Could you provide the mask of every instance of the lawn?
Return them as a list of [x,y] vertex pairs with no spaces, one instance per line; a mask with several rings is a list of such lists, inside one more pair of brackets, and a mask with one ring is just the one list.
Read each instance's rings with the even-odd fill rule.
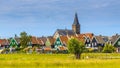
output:
[[82,58],[81,60],[77,60],[74,58],[72,54],[0,54],[0,67],[5,68],[120,68],[120,54],[114,53],[115,54],[110,54],[94,53],[84,53],[86,54],[82,54]]

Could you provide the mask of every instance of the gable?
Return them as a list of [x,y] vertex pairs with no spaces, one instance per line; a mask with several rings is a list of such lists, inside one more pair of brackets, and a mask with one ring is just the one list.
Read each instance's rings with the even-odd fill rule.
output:
[[55,47],[60,46],[62,46],[62,41],[61,43],[60,37],[58,37],[55,42],[55,44],[54,42]]
[[90,39],[87,37],[86,39],[85,37],[85,42],[86,44],[90,43]]
[[59,37],[59,35],[57,31],[56,31],[53,36],[55,38]]
[[96,42],[98,41],[94,38],[93,37],[92,42]]
[[18,44],[15,39],[11,38],[13,39],[10,39],[10,47],[14,47],[15,46],[16,48]]
[[120,36],[116,41],[114,45],[116,47],[120,47]]

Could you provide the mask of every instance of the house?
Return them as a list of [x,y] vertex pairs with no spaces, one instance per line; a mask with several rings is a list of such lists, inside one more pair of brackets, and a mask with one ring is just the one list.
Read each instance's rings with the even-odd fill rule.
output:
[[31,43],[32,47],[37,46],[39,46],[39,40],[38,42],[37,37],[33,36],[31,38]]
[[106,39],[102,36],[95,36],[92,38],[91,47],[94,49],[98,49],[99,46],[104,47],[105,42],[106,43],[104,39]]
[[86,48],[91,48],[92,46],[91,45],[91,41],[94,35],[93,33],[84,33],[83,35],[85,39],[85,42]]
[[43,45],[45,46],[46,40],[47,42],[47,37],[41,36],[43,37],[40,37],[36,38],[41,40]]
[[113,45],[113,46],[117,48],[116,51],[116,52],[120,52],[120,35],[116,34],[117,35],[114,35],[110,38],[109,43]]
[[[56,38],[54,45],[56,49],[59,49],[57,50],[61,51],[61,46],[63,51],[64,50],[66,50],[68,39],[68,37],[66,36],[58,36],[60,37]],[[65,49],[63,49],[63,48],[64,48]]]
[[9,47],[9,43],[8,39],[0,39],[0,49],[8,48]]
[[18,42],[14,39],[16,38],[11,38],[10,41],[10,47],[14,48],[18,47]]

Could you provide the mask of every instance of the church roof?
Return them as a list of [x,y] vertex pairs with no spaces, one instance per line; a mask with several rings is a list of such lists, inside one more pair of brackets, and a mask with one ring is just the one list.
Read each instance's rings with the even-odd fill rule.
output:
[[79,22],[78,17],[76,12],[75,15],[74,21],[72,25],[80,25]]
[[57,29],[58,34],[63,36],[68,35],[74,35],[75,34],[73,30],[63,29]]

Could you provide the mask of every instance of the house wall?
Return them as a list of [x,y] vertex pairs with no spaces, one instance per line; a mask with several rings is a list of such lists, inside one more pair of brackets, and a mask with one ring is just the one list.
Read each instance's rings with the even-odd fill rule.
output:
[[54,38],[58,38],[59,36],[58,32],[55,32],[54,36],[52,37]]
[[62,41],[61,43],[60,37],[58,37],[55,42],[55,44],[54,42],[55,47],[62,46]]
[[89,38],[86,38],[85,44],[86,46],[86,48],[90,48],[91,46],[91,42]]
[[120,47],[120,37],[115,44],[114,46],[116,47]]
[[98,43],[97,45],[97,40],[94,38],[93,38],[91,43],[91,47],[97,47]]

